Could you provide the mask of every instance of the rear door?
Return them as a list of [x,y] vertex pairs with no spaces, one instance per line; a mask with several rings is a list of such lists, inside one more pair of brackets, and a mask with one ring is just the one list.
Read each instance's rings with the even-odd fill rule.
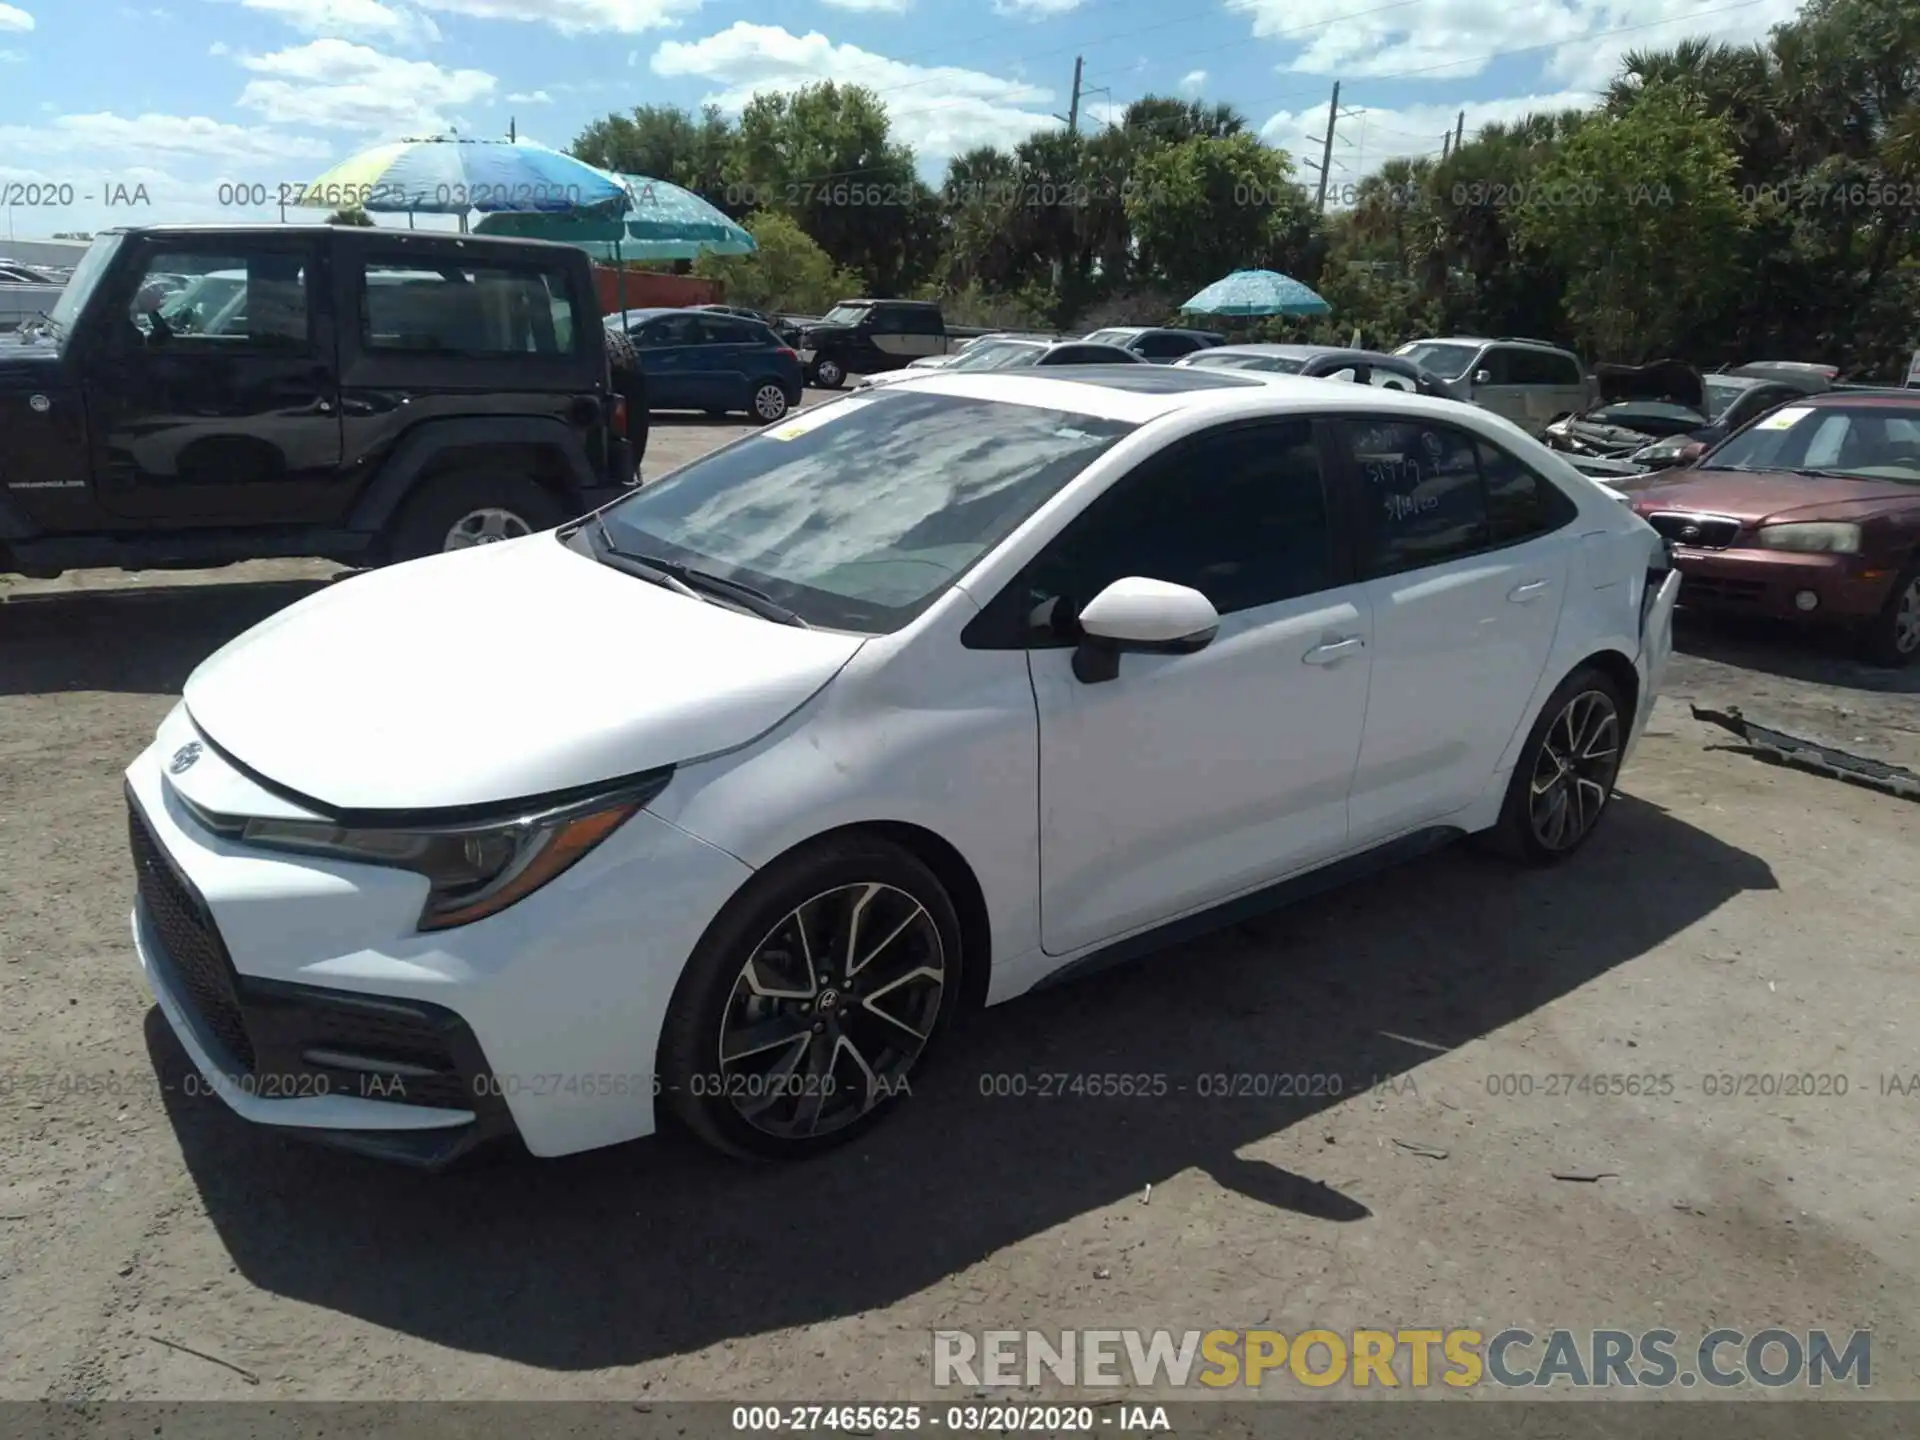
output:
[[908,306],[900,308],[901,328],[901,349],[909,361],[944,354],[949,347],[941,311],[931,306]]
[[1512,455],[1461,427],[1411,419],[1341,422],[1334,450],[1348,477],[1359,566],[1372,623],[1372,686],[1349,810],[1354,846],[1369,845],[1444,820],[1482,795],[1518,725],[1531,721],[1527,712],[1556,635],[1573,547],[1574,503]]
[[[128,518],[162,517],[192,525],[303,523],[334,518],[346,503],[335,337],[331,307],[315,300],[326,295],[324,248],[311,236],[247,235],[222,240],[203,236],[148,241],[101,301],[97,351],[85,384],[97,492],[104,510]],[[173,307],[157,299],[161,275],[206,277],[201,293],[223,292],[218,303]]]
[[748,408],[749,373],[763,327],[733,315],[707,314],[698,321],[701,336],[688,380],[699,391],[698,409],[730,413]]
[[699,318],[689,311],[649,318],[630,333],[647,383],[650,410],[699,408],[702,386],[698,378],[702,358],[698,353],[704,336]]

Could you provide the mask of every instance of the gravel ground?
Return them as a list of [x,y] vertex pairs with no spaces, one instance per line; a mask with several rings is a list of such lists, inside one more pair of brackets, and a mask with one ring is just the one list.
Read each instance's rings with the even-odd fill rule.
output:
[[[551,1163],[513,1162],[433,1179],[258,1136],[187,1085],[185,1061],[146,997],[127,940],[128,877],[119,775],[207,651],[333,574],[333,566],[277,563],[183,576],[79,576],[1,586],[0,740],[0,1075],[17,1081],[0,1099],[0,1399],[932,1398],[928,1331],[947,1327],[1621,1327],[1874,1329],[1874,1393],[1920,1398],[1914,1136],[1920,1097],[1888,1093],[1885,1077],[1914,1072],[1917,810],[1912,803],[1750,759],[1680,703],[1741,704],[1754,718],[1897,762],[1920,766],[1920,676],[1864,672],[1788,635],[1683,626],[1683,653],[1607,829],[1571,867],[1525,874],[1455,851],[1125,970],[993,1011],[955,1041],[905,1112],[864,1142],[797,1171],[739,1168],[666,1140]],[[993,1076],[1160,1074],[1160,1099],[985,1098]],[[1714,1097],[1703,1077],[1723,1073],[1843,1076],[1846,1095]],[[1320,1075],[1324,1098],[1199,1099],[1197,1076]],[[1546,1094],[1552,1075],[1668,1076],[1668,1095]],[[665,425],[650,452],[654,472],[744,427]],[[45,1075],[81,1077],[67,1094],[32,1086]]]

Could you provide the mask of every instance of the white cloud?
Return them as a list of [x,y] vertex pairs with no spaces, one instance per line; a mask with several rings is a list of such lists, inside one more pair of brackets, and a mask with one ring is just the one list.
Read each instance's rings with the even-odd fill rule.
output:
[[245,8],[273,15],[303,33],[319,37],[332,37],[414,45],[430,43],[441,39],[439,29],[427,15],[374,0],[238,0]]
[[848,11],[902,13],[910,8],[913,0],[822,0],[823,3],[831,7]]
[[1204,87],[1208,79],[1208,72],[1203,69],[1195,69],[1184,76],[1180,83],[1180,88],[1185,92],[1191,94],[1198,94]]
[[1057,124],[1050,115],[1020,107],[1054,100],[1053,91],[1023,81],[952,66],[926,67],[890,59],[847,44],[836,44],[816,31],[799,37],[780,27],[741,22],[696,42],[665,42],[654,52],[650,68],[663,77],[697,77],[720,87],[702,100],[737,114],[756,93],[789,91],[824,80],[863,85],[878,92],[888,111],[894,136],[912,145],[923,159],[940,160],[981,144],[1012,145],[1039,129]]
[[237,103],[274,123],[377,132],[396,136],[443,132],[457,124],[457,108],[491,99],[498,85],[494,75],[475,69],[447,69],[430,62],[397,58],[368,47],[331,37],[266,55],[242,57],[241,64],[264,78],[248,81]]
[[998,14],[1036,20],[1044,19],[1068,13],[1079,8],[1086,0],[994,0],[993,9]]
[[423,9],[471,18],[547,23],[564,35],[606,32],[633,34],[656,29],[677,28],[681,16],[698,11],[705,0],[414,0]]
[[531,92],[518,92],[507,95],[506,99],[508,103],[519,104],[553,104],[552,96],[545,90],[536,90]]
[[1251,17],[1254,38],[1274,40],[1295,53],[1277,67],[1284,72],[1351,79],[1404,76],[1444,81],[1478,75],[1495,55],[1542,53],[1549,81],[1593,87],[1603,85],[1615,74],[1619,57],[1630,49],[1666,46],[1700,33],[1731,41],[1754,40],[1797,11],[1795,0],[1492,0],[1394,0],[1357,10],[1346,0],[1225,0],[1227,9]]
[[29,32],[35,29],[35,21],[33,16],[25,10],[6,3],[0,3],[0,32]]
[[[1337,128],[1328,204],[1335,207],[1347,201],[1350,187],[1390,159],[1429,156],[1436,161],[1464,111],[1464,136],[1470,140],[1479,128],[1491,123],[1513,123],[1530,114],[1551,114],[1567,108],[1589,108],[1598,98],[1591,90],[1568,90],[1484,101],[1421,104],[1395,109],[1369,108],[1342,118]],[[1328,110],[1320,106],[1296,111],[1282,111],[1270,117],[1259,130],[1262,138],[1293,156],[1296,180],[1312,189],[1318,185],[1318,172],[1306,168],[1302,161],[1320,162]]]
[[43,127],[0,125],[0,154],[35,157],[65,164],[90,163],[117,170],[137,165],[156,156],[185,156],[236,163],[284,163],[287,159],[325,157],[331,148],[310,138],[224,122],[205,117],[152,114],[125,116],[103,112],[61,116]]

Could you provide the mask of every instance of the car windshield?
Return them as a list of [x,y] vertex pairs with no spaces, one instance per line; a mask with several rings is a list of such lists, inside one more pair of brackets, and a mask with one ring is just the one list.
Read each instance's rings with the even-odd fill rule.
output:
[[1082,338],[1089,343],[1106,343],[1123,345],[1130,339],[1134,338],[1135,332],[1123,328],[1098,330]]
[[827,313],[820,323],[830,325],[841,325],[852,326],[861,323],[869,314],[871,307],[862,305],[843,305],[836,306]]
[[1457,379],[1463,376],[1481,351],[1477,346],[1445,342],[1425,341],[1404,345],[1394,352],[1433,374],[1446,379]]
[[1789,405],[1766,415],[1719,446],[1701,467],[1714,470],[1809,471],[1920,486],[1920,406],[1860,405]]
[[70,331],[111,263],[124,238],[118,234],[108,234],[95,239],[74,270],[48,316],[62,333]]
[[601,512],[611,541],[623,551],[702,569],[753,587],[813,626],[885,634],[909,622],[1057,491],[1135,427],[1085,414],[904,389],[871,391],[824,405],[700,458]]
[[1046,348],[1042,345],[1013,342],[990,342],[971,347],[946,367],[958,371],[990,370],[1033,363]]
[[1709,378],[1704,383],[1705,415],[1708,420],[1717,420],[1736,399],[1762,382],[1755,380]]

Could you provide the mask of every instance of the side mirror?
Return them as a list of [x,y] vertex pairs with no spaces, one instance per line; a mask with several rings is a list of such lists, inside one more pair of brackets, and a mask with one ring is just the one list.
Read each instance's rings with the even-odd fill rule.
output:
[[1121,653],[1188,654],[1207,647],[1217,632],[1220,617],[1211,602],[1196,589],[1144,577],[1128,576],[1113,582],[1082,609],[1076,620],[1082,637],[1073,661],[1074,675],[1085,684],[1100,683],[1117,678]]
[[1492,383],[1493,379],[1492,372],[1488,369],[1483,368],[1474,373],[1472,383],[1476,385],[1487,385]]
[[1681,464],[1689,464],[1701,457],[1705,452],[1707,447],[1704,442],[1692,441],[1680,449],[1677,460]]

